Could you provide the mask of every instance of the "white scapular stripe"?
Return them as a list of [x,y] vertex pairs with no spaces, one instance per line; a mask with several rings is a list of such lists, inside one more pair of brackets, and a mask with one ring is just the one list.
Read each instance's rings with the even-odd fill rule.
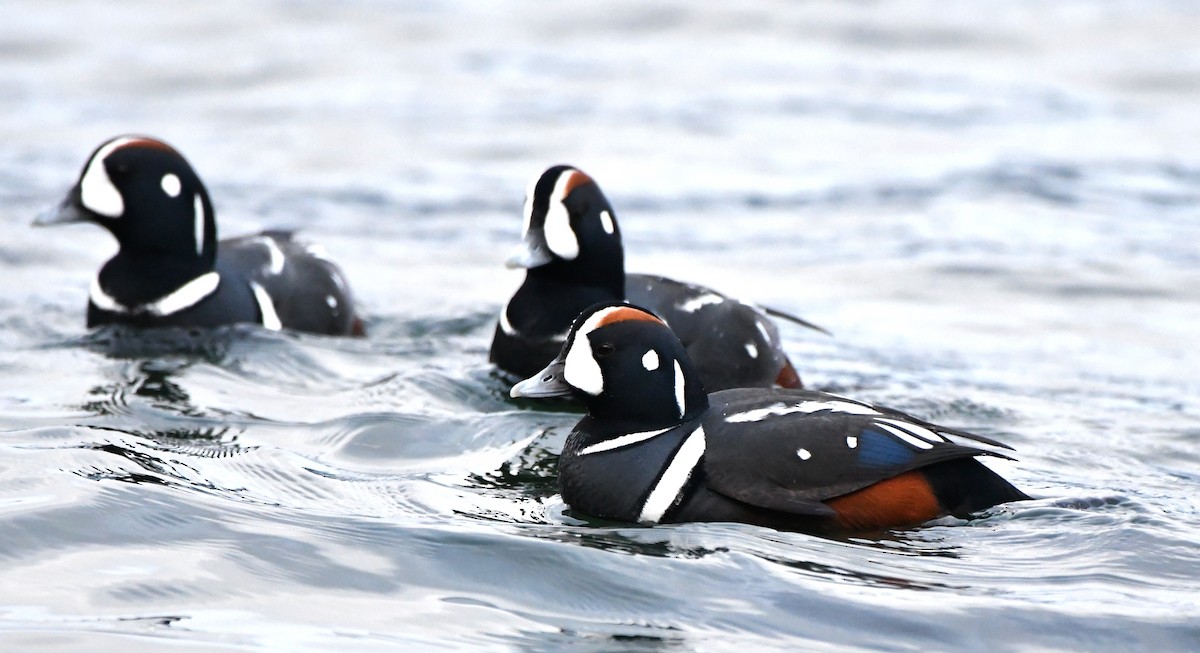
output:
[[625,447],[650,439],[667,431],[675,427],[667,427],[657,430],[631,433],[609,439],[587,447],[581,450],[578,455],[588,455]]
[[558,179],[549,201],[544,223],[544,233],[547,245],[557,256],[566,260],[573,260],[579,255],[579,245],[577,237],[570,224],[570,216],[564,202],[568,184],[573,176],[580,173],[575,170],[566,170]]
[[688,300],[678,305],[679,309],[685,312],[694,312],[707,305],[718,304],[726,300],[719,295],[712,293],[707,293]]
[[666,512],[680,496],[704,453],[706,444],[703,426],[689,435],[670,462],[646,500],[638,519],[641,523],[658,523]]
[[89,294],[90,301],[98,308],[110,312],[129,314],[147,313],[157,316],[166,316],[190,308],[214,292],[219,284],[220,278],[218,272],[212,271],[201,275],[184,284],[156,301],[132,307],[125,306],[102,290],[98,276],[93,279]]
[[930,449],[934,445],[901,429],[886,423],[876,420],[875,425],[886,430],[902,440],[917,448],[924,449]]
[[887,418],[879,418],[875,421],[893,425],[921,438],[933,443],[949,442],[949,439],[937,433],[919,425],[895,419]]
[[272,300],[264,288],[256,282],[251,281],[250,284],[251,289],[259,306],[262,317],[262,325],[269,330],[282,330],[282,325]]
[[813,413],[825,410],[836,412],[859,415],[876,415],[880,413],[872,407],[847,401],[820,401],[810,400],[789,406],[783,403],[779,403],[763,408],[732,414],[725,418],[726,423],[757,422],[771,416],[780,416],[793,413]]
[[81,204],[90,211],[111,218],[118,218],[122,216],[125,209],[122,196],[109,177],[103,161],[116,150],[136,139],[126,137],[122,137],[113,140],[102,146],[89,161],[79,183]]
[[194,203],[193,207],[194,213],[194,226],[196,250],[197,255],[202,255],[205,243],[205,220],[203,199],[198,192],[194,197]]

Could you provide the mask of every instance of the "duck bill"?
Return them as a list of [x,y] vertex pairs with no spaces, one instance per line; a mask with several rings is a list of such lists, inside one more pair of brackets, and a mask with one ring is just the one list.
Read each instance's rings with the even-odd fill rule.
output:
[[549,263],[553,260],[545,239],[540,233],[531,232],[525,237],[524,241],[513,250],[506,261],[506,268],[515,269],[519,268],[528,269],[536,268]]
[[574,390],[564,379],[565,362],[561,357],[553,361],[538,373],[514,385],[510,391],[510,397],[515,398],[546,398],[568,396],[573,394]]
[[60,204],[44,211],[37,216],[33,222],[32,226],[50,226],[83,222],[90,220],[89,216],[72,202],[70,196]]

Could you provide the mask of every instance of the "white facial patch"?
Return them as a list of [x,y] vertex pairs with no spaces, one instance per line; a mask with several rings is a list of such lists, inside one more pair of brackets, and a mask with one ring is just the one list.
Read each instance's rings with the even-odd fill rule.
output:
[[118,149],[135,139],[123,137],[113,140],[102,146],[93,156],[87,165],[79,183],[80,193],[80,201],[83,207],[97,214],[112,218],[118,218],[123,215],[125,207],[122,196],[109,177],[104,164],[105,159]]
[[579,245],[577,237],[570,224],[570,216],[564,202],[569,184],[574,176],[581,173],[575,170],[566,170],[559,178],[550,197],[543,228],[546,241],[551,251],[562,259],[569,260],[575,259],[579,253]]
[[679,361],[675,359],[674,363],[675,379],[675,395],[681,419],[685,413],[685,407],[686,390],[684,376]]
[[579,328],[564,361],[564,380],[574,387],[595,397],[603,393],[604,381],[602,372],[593,355],[588,337],[607,316],[616,310],[626,310],[625,306],[613,306],[595,312]]
[[653,371],[659,368],[659,358],[657,352],[652,349],[645,353],[641,360],[642,364],[647,371]]
[[165,194],[172,198],[178,197],[181,192],[181,182],[178,176],[172,173],[166,173],[161,180],[161,186]]
[[537,183],[540,179],[540,175],[533,178],[528,184],[526,189],[523,210],[523,219],[522,236],[523,238],[528,235],[531,226],[533,209],[534,196]]
[[603,210],[600,214],[600,218],[602,227],[607,234],[612,235],[615,230],[614,222],[609,211]]
[[198,192],[194,197],[194,225],[196,249],[198,255],[203,253],[205,242],[205,225],[204,204],[201,196]]

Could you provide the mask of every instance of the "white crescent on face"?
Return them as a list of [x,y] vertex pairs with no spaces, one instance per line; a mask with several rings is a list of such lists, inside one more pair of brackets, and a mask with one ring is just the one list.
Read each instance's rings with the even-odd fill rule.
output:
[[544,232],[547,244],[551,251],[562,259],[569,260],[575,259],[579,253],[579,243],[576,235],[570,224],[570,216],[564,202],[574,176],[582,173],[574,169],[565,171],[559,177],[550,197],[544,224]]
[[588,337],[608,315],[615,311],[627,309],[626,307],[615,306],[598,310],[585,321],[577,331],[565,358],[563,377],[568,384],[586,393],[597,396],[603,392],[604,386],[603,374],[593,355]]
[[79,182],[80,194],[80,202],[84,208],[105,217],[118,218],[122,216],[125,209],[122,196],[109,177],[104,164],[105,159],[118,149],[137,139],[129,137],[121,137],[108,142],[99,148],[89,161]]

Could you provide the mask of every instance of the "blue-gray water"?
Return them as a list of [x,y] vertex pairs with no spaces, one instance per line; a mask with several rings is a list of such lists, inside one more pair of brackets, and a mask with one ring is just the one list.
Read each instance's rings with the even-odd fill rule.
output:
[[[668,2],[540,3],[391,1],[158,3],[13,0],[0,8],[0,650],[22,651],[395,651],[1197,650],[1200,646],[1200,119],[1200,9],[1190,2]],[[832,339],[784,326],[790,352],[809,384],[901,408],[1015,444],[1020,460],[1002,471],[1039,500],[878,539],[833,540],[737,525],[630,526],[582,523],[555,494],[554,457],[578,415],[508,400],[485,361],[494,313],[521,278],[501,265],[518,236],[524,184],[547,164],[576,163],[601,182],[623,222],[630,269],[671,274],[802,315],[836,332]],[[94,226],[34,231],[27,223],[72,184],[88,153],[106,137],[132,131],[154,134],[181,148],[211,187],[224,236],[270,227],[298,227],[342,261],[369,319],[370,339],[342,340],[243,329],[200,339],[186,355],[115,332],[86,333],[82,317],[88,282],[115,244]]]

